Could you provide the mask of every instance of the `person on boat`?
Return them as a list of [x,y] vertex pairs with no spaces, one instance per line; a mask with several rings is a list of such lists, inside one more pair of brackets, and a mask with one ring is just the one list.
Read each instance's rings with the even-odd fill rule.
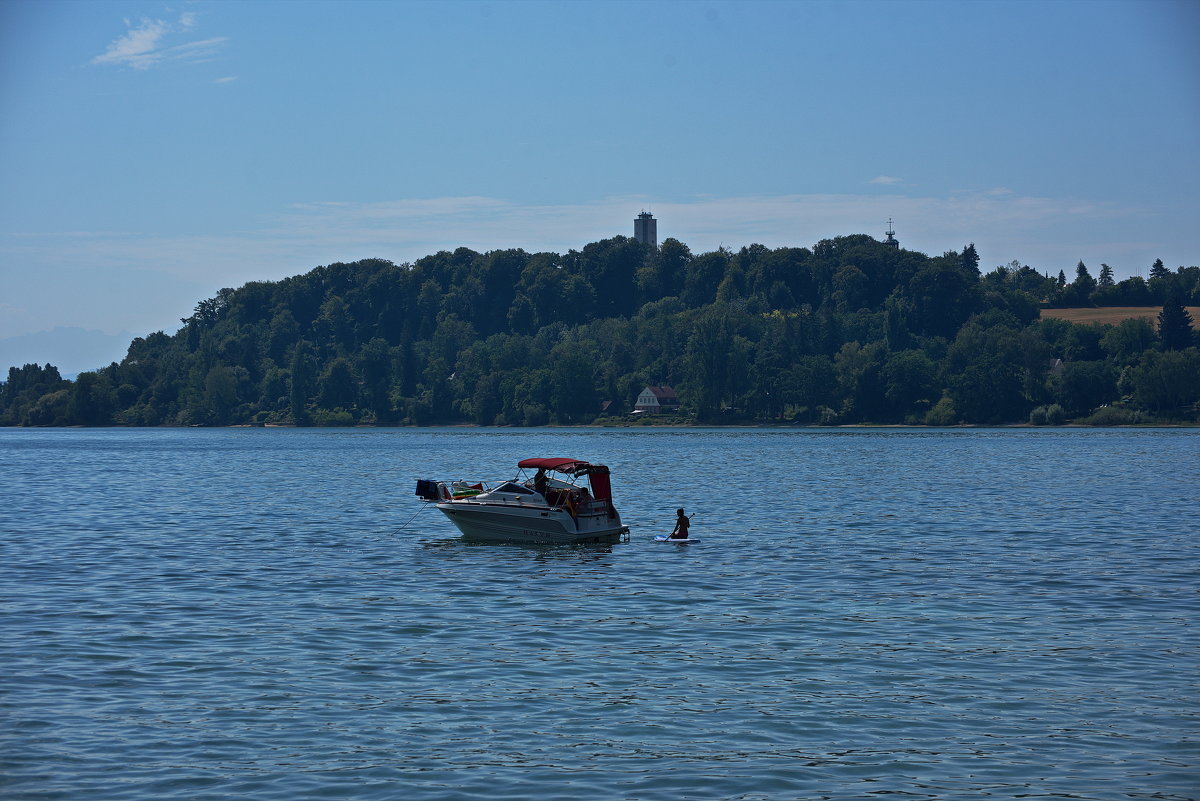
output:
[[544,497],[546,496],[547,486],[547,477],[544,469],[539,468],[536,473],[533,482],[534,490]]
[[670,535],[670,539],[689,539],[690,516],[685,515],[685,511],[682,507],[677,510],[677,518],[675,526]]

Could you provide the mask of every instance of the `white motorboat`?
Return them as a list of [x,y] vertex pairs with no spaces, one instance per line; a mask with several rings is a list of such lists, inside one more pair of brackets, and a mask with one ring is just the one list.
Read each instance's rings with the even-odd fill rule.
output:
[[[533,458],[519,461],[517,478],[500,482],[439,481],[418,480],[416,494],[424,500],[434,503],[467,539],[491,541],[538,543],[612,543],[628,538],[628,527],[624,526],[613,503],[608,467],[570,458]],[[533,477],[527,477],[524,470],[537,470]]]

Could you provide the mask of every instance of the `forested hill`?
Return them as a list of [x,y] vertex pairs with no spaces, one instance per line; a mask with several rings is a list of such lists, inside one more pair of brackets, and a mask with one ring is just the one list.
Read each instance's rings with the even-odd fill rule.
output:
[[[408,266],[377,260],[332,264],[277,282],[253,282],[200,302],[178,332],[134,339],[123,361],[64,382],[52,365],[12,367],[0,393],[0,425],[448,424],[515,425],[576,424],[627,414],[644,386],[671,385],[681,398],[681,418],[704,423],[1052,423],[1074,418],[1117,423],[1151,419],[1195,419],[1200,393],[1200,349],[1183,305],[1200,302],[1200,268],[1153,269],[1150,278],[1114,282],[1106,265],[1095,280],[1081,263],[1070,283],[1016,263],[981,274],[974,245],[935,257],[887,246],[863,234],[823,240],[811,249],[750,247],[697,254],[673,238],[657,249],[617,236],[562,255],[518,250],[439,252]],[[1098,328],[1038,317],[1042,304],[1163,304],[1161,331],[1143,319]]]

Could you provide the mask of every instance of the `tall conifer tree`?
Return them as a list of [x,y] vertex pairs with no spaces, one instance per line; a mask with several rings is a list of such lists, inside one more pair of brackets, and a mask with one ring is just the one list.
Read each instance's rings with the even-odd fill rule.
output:
[[1159,334],[1165,350],[1182,350],[1190,346],[1193,341],[1193,335],[1191,327],[1192,321],[1190,314],[1184,306],[1177,287],[1172,286],[1168,291],[1159,315]]

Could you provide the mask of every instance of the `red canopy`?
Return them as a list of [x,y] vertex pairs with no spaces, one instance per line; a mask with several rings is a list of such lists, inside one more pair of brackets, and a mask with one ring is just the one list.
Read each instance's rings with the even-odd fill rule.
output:
[[522,460],[518,464],[518,468],[535,468],[567,473],[577,473],[591,466],[588,462],[575,459],[557,457],[555,458],[531,458]]
[[603,465],[594,465],[584,461],[567,458],[557,457],[555,458],[532,458],[521,460],[518,464],[518,468],[535,468],[555,471],[577,476],[587,474],[595,498],[611,502],[612,498],[608,467]]

